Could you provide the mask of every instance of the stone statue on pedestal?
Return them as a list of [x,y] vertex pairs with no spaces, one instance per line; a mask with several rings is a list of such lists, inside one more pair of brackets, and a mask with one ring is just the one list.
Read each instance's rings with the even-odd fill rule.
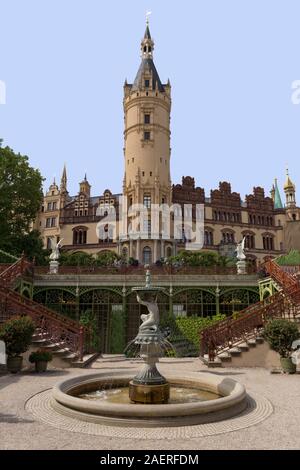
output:
[[236,252],[238,261],[237,262],[237,274],[247,274],[247,265],[245,251],[245,244],[246,238],[245,236],[241,242],[237,244]]
[[51,246],[52,252],[50,255],[50,274],[57,274],[58,272],[59,263],[58,260],[60,256],[60,253],[61,243],[63,239],[59,240],[60,241],[56,243],[53,238],[52,236],[51,241]]

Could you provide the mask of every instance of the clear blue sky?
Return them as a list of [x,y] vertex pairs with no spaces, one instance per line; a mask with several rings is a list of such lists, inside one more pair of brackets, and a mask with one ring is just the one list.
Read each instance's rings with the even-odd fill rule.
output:
[[256,185],[262,185],[269,191],[273,178],[277,175],[282,186],[285,176],[285,166],[288,161],[292,178],[300,188],[299,164],[300,148],[300,107],[291,103],[291,83],[300,78],[300,0],[187,0],[183,2],[148,0],[107,1],[92,0],[0,0],[0,79],[5,81],[7,88],[6,105],[0,105],[0,137],[16,151],[29,155],[31,164],[40,168],[48,186],[54,174],[59,179],[64,161],[67,165],[70,192],[74,194],[86,170],[94,196],[108,187],[115,192],[121,192],[123,175],[123,118],[122,99],[124,78],[133,81],[140,62],[140,41],[144,32],[146,10],[151,10],[150,28],[156,44],[154,59],[163,83],[170,77],[172,88],[172,144],[171,174],[173,183],[180,182],[182,174],[195,176],[197,185],[205,187],[207,195],[210,189],[217,187],[220,180],[228,180],[243,197]]

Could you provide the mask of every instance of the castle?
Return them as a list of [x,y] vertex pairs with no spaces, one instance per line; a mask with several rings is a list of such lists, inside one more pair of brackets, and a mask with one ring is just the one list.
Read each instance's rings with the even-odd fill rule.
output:
[[[248,260],[255,265],[268,257],[275,257],[292,249],[300,249],[300,209],[296,203],[296,189],[288,173],[284,189],[286,201],[283,205],[276,179],[269,198],[262,187],[257,187],[243,201],[238,193],[232,191],[229,182],[221,182],[218,189],[211,190],[209,197],[205,194],[204,189],[195,185],[195,177],[183,176],[181,184],[172,184],[170,170],[170,143],[171,87],[170,82],[162,83],[153,61],[154,42],[147,23],[145,33],[141,43],[141,63],[134,82],[124,84],[124,176],[122,194],[113,194],[108,188],[100,196],[93,196],[86,175],[80,184],[78,194],[72,197],[68,192],[66,167],[64,167],[59,187],[54,180],[44,196],[41,209],[37,216],[34,227],[40,231],[45,248],[51,248],[51,239],[58,240],[63,239],[63,249],[74,252],[100,253],[104,251],[113,251],[127,258],[133,258],[142,263],[154,263],[159,259],[175,255],[184,248],[191,235],[185,226],[174,226],[174,213],[171,217],[171,232],[166,234],[163,218],[158,215],[157,229],[153,237],[151,216],[144,217],[142,227],[131,207],[139,205],[149,210],[155,205],[178,206],[192,205],[191,216],[194,221],[196,203],[204,206],[203,249],[217,251],[222,254],[232,256],[236,244],[245,236]],[[110,213],[121,215],[120,195],[129,209],[121,222],[110,222]],[[116,238],[116,229],[125,235]]]

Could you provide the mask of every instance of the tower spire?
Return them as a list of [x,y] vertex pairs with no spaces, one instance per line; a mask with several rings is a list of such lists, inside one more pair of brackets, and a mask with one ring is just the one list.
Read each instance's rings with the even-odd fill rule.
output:
[[141,55],[142,59],[153,59],[154,42],[151,37],[151,35],[149,27],[149,14],[152,12],[147,12],[146,17],[146,27],[143,39],[141,43]]
[[274,188],[274,208],[277,209],[282,209],[283,207],[283,205],[279,190],[278,186],[278,182],[276,177],[275,179]]
[[67,189],[67,177],[66,164],[64,164],[61,180],[60,185],[60,189],[66,191]]

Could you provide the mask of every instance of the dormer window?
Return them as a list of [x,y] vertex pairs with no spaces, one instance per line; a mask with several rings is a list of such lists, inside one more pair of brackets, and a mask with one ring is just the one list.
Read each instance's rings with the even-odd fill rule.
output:
[[150,81],[151,80],[147,79],[145,81],[145,88],[149,88],[150,86]]

